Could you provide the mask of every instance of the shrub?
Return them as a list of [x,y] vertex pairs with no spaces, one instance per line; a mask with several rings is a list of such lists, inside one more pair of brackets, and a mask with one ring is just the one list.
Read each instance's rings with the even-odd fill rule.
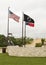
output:
[[42,43],[36,43],[35,47],[41,47],[42,45]]
[[26,43],[31,44],[33,40],[34,39],[30,38],[32,39],[28,38],[26,39]]
[[45,38],[44,40],[43,38],[41,39],[42,45],[44,45]]
[[0,47],[5,47],[9,44],[7,44],[7,40],[5,36],[4,35],[0,35]]

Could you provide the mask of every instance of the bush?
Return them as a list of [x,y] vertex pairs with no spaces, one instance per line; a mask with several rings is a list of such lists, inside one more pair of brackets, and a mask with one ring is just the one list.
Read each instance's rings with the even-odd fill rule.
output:
[[41,40],[42,44],[43,45],[44,45],[45,39],[42,38]]
[[41,47],[42,45],[42,43],[36,43],[35,47]]
[[28,38],[26,39],[26,43],[31,44],[33,40],[34,39],[30,38],[32,39]]
[[5,47],[9,44],[7,44],[7,40],[5,36],[4,35],[0,35],[0,47]]

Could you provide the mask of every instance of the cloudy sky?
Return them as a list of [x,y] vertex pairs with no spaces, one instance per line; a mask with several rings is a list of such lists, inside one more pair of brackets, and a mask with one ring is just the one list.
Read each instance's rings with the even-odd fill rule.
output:
[[13,34],[14,37],[21,37],[22,35],[22,14],[23,12],[28,15],[32,18],[33,18],[35,22],[35,26],[34,27],[26,26],[26,35],[27,37],[38,38],[42,38],[40,37],[46,38],[46,0],[0,0],[0,34],[3,34],[7,36],[7,30],[8,16],[8,7],[10,7],[10,10],[19,16],[20,16],[20,22],[18,23],[12,19],[9,19],[9,32]]

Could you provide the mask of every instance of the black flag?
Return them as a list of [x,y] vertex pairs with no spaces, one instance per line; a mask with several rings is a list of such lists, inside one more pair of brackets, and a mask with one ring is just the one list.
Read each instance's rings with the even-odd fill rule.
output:
[[26,26],[27,25],[34,27],[34,20],[30,17],[28,15],[24,14],[24,21],[26,22]]

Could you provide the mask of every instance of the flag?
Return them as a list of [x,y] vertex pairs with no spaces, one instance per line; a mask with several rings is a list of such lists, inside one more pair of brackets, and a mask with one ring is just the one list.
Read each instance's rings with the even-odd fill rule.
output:
[[9,18],[11,18],[18,22],[19,22],[20,17],[9,10]]
[[30,17],[28,15],[24,14],[24,20],[27,26],[28,25],[34,27],[34,20]]

